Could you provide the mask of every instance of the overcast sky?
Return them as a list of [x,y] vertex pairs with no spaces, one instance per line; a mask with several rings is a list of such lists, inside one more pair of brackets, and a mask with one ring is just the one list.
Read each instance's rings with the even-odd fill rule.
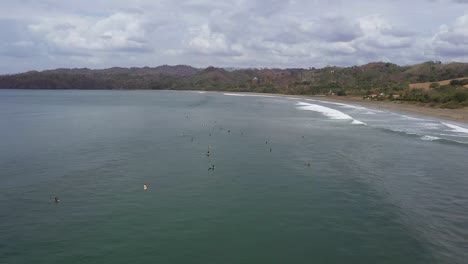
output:
[[0,0],[0,73],[12,73],[24,71],[71,67],[105,68],[114,66],[131,67],[185,64],[197,67],[215,66],[224,67],[321,67],[329,65],[345,66],[358,65],[373,61],[388,61],[403,65],[431,60],[468,62],[468,0],[327,0],[273,0],[269,1],[237,0],[226,1],[216,0],[109,0]]

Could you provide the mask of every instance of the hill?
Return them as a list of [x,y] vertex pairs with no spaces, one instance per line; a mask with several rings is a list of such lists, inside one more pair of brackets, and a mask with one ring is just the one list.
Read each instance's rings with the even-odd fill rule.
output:
[[[319,69],[312,68],[306,69],[297,68],[285,69],[242,69],[209,67],[204,69],[199,69],[185,65],[132,68],[115,67],[107,69],[92,70],[87,68],[73,69],[60,69],[41,71],[33,71],[11,75],[0,75],[0,89],[147,89],[158,90],[162,89],[183,90],[205,90],[271,93],[315,95],[325,94],[352,95],[365,95],[375,93],[389,95],[399,95],[399,100],[416,101],[426,103],[432,102],[445,104],[452,101],[453,96],[458,95],[456,102],[457,107],[464,106],[466,100],[462,100],[466,91],[460,83],[450,83],[454,80],[461,80],[468,75],[468,63],[450,63],[446,64],[432,61],[410,66],[401,66],[386,62],[374,62],[359,66],[345,67],[327,67]],[[440,82],[437,87],[433,84],[431,89],[431,83]],[[442,93],[444,99],[440,101]]]
[[[434,84],[438,84],[439,86],[448,85],[454,80],[462,80],[467,79],[464,77],[460,77],[462,78],[458,78],[452,79],[439,81],[435,82],[431,82],[415,83],[409,84],[409,88],[412,89],[420,89],[428,91],[432,90],[431,89],[430,85],[434,86]],[[466,88],[468,88],[468,84],[463,86]]]

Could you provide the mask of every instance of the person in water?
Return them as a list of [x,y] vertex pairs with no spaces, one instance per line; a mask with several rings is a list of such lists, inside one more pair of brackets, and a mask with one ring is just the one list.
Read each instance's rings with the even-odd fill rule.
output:
[[58,203],[60,201],[58,197],[55,197],[54,200],[55,203]]
[[147,190],[148,188],[148,186],[145,182],[143,189],[144,187],[144,190]]

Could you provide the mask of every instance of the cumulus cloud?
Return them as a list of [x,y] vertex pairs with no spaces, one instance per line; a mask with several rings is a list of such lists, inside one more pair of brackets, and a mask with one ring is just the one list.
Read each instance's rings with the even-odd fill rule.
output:
[[428,51],[432,54],[439,57],[448,57],[460,59],[468,59],[468,11],[465,14],[457,18],[455,22],[451,25],[441,25],[436,33],[435,33],[427,47]]
[[[61,67],[153,66],[163,64],[188,64],[203,68],[209,65],[247,67],[320,67],[328,65],[346,66],[376,61],[390,61],[401,64],[416,63],[426,60],[467,60],[468,34],[468,16],[463,7],[466,0],[416,0],[409,2],[401,0],[388,1],[380,0],[343,1],[339,0],[323,1],[291,0],[252,1],[246,0],[221,1],[207,0],[156,1],[144,0],[127,1],[85,0],[70,3],[57,0],[31,1],[26,2],[5,0],[0,11],[0,72]],[[34,58],[34,64],[24,64],[26,58]],[[438,10],[438,16],[433,16],[433,10]]]
[[35,36],[37,40],[46,42],[58,50],[71,50],[75,52],[84,51],[116,51],[142,52],[151,50],[151,46],[147,41],[147,37],[149,30],[147,26],[148,21],[139,13],[116,13],[105,18],[85,17],[69,17],[62,19],[48,18],[29,26],[30,32]]
[[325,17],[318,20],[305,22],[299,25],[299,30],[304,33],[310,36],[318,39],[322,39],[329,42],[348,42],[353,40],[357,38],[363,34],[362,30],[358,22],[342,17]]
[[213,32],[207,24],[194,28],[190,30],[192,36],[188,42],[186,46],[188,52],[193,53],[197,53],[205,55],[237,55],[240,53],[236,52],[236,47],[229,42],[224,34],[220,32]]

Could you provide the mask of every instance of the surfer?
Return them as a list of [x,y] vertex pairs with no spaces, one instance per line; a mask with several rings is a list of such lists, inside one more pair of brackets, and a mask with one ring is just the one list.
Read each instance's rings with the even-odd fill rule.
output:
[[272,152],[272,151],[271,147],[269,151]]
[[145,183],[143,189],[144,187],[145,192],[148,188],[148,185]]
[[58,203],[60,201],[58,197],[55,197],[54,200],[55,203]]

